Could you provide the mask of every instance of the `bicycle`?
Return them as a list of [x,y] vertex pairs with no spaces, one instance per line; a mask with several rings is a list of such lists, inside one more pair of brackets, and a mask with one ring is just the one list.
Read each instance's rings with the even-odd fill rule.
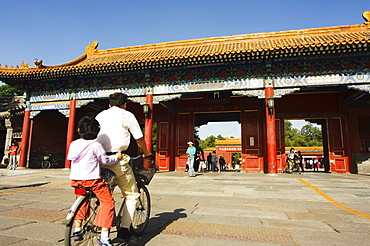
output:
[[300,164],[298,163],[300,162],[294,161],[294,163],[292,167],[292,170],[289,170],[289,165],[287,162],[284,166],[284,171],[283,169],[282,173],[290,173],[290,174],[294,172],[298,172],[300,175],[302,171]]
[[52,166],[58,166],[58,160],[56,158],[52,157],[52,154],[50,153],[44,156],[43,157],[43,161],[41,162],[41,166],[43,169],[47,169],[51,167]]
[[[78,195],[75,201],[68,212],[65,222],[66,228],[64,240],[65,246],[88,245],[95,245],[101,229],[93,224],[99,205],[99,201],[89,187],[75,187],[75,194]],[[130,229],[135,236],[140,236],[145,230],[148,224],[150,216],[151,204],[150,195],[146,185],[148,185],[157,169],[153,167],[154,165],[154,160],[151,160],[151,168],[144,168],[142,155],[130,158],[130,164],[134,173],[140,195],[136,207],[133,220]],[[81,226],[82,232],[83,240],[79,241],[74,241],[72,236],[74,231],[74,221],[78,211],[81,207],[88,205],[88,209],[85,215]],[[115,173],[107,169],[102,169],[102,174],[112,194],[117,185]],[[121,218],[126,198],[125,197],[117,213],[115,212],[113,223],[118,232],[121,227]]]

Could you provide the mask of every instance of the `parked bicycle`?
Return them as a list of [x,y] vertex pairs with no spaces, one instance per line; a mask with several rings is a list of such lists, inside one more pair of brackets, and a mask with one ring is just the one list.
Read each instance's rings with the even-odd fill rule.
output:
[[56,158],[55,159],[51,153],[46,154],[48,155],[43,156],[43,159],[40,165],[41,165],[42,168],[47,169],[51,167],[52,166],[58,166],[58,160]]
[[[75,189],[76,199],[68,213],[64,223],[66,226],[64,242],[65,242],[65,246],[88,245],[95,245],[96,241],[99,236],[101,228],[94,225],[94,220],[100,204],[94,193],[87,187],[76,187]],[[155,167],[154,160],[151,160],[151,168],[145,168],[143,164],[144,159],[141,155],[136,157],[131,157],[130,164],[134,172],[140,196],[139,196],[130,230],[134,235],[139,236],[145,231],[149,221],[151,208],[150,194],[146,186],[149,184],[157,169]],[[81,206],[89,206],[81,226],[82,232],[83,240],[79,241],[74,241],[72,238],[74,230],[74,224],[75,217]],[[107,169],[102,169],[102,175],[112,193],[117,185],[115,173]],[[115,216],[113,222],[113,224],[119,232],[121,225],[121,219],[126,198],[124,198],[119,209],[115,211]]]

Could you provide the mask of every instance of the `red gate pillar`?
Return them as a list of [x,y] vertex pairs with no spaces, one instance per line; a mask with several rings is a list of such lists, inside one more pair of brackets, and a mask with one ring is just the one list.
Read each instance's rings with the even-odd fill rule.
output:
[[24,116],[22,132],[21,148],[20,153],[20,158],[18,167],[20,167],[25,168],[26,166],[27,155],[29,142],[30,126],[30,111],[28,105],[26,109],[25,108]]
[[[151,89],[147,89],[146,100],[147,105],[145,106],[148,106],[148,110],[143,110],[147,112],[145,112],[145,132],[144,139],[146,143],[148,152],[152,152],[152,137],[153,117],[153,95]],[[150,161],[145,161],[144,164],[145,167],[150,168]]]
[[277,174],[277,169],[276,146],[276,128],[275,119],[274,98],[274,94],[273,87],[269,86],[270,87],[266,87],[265,91],[266,113],[266,123],[267,145],[267,162],[268,174]]
[[[69,113],[68,128],[67,132],[66,151],[66,156],[67,156],[69,149],[70,144],[73,140],[74,136],[75,126],[76,106],[76,100],[73,96],[70,101]],[[66,158],[65,161],[65,168],[69,169],[71,166],[71,161]]]

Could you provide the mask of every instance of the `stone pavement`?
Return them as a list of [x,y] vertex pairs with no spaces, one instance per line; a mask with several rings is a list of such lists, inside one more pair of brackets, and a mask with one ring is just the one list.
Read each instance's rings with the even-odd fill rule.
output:
[[[185,172],[158,172],[149,186],[152,202],[152,209],[150,222],[138,245],[161,246],[184,245],[221,246],[258,245],[370,245],[370,176],[349,174],[336,174],[305,172],[301,174],[280,174],[276,175],[252,174],[241,172],[205,173],[190,179]],[[69,187],[68,170],[54,169],[50,170],[30,169],[12,171],[0,169],[0,245],[32,246],[63,245],[64,226],[62,224],[67,211],[74,200],[73,190]],[[119,192],[115,191],[115,198],[119,201]]]

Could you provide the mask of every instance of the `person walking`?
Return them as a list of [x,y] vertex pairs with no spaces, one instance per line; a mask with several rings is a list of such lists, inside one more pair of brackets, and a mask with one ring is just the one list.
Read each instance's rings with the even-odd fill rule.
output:
[[17,161],[18,145],[14,142],[12,142],[12,144],[9,150],[10,160],[9,164],[10,170],[14,170],[16,169]]
[[210,151],[207,157],[207,169],[208,171],[212,171],[212,154]]
[[313,162],[313,171],[318,171],[318,160],[315,159]]
[[217,172],[215,171],[220,172],[220,169],[217,164],[218,162],[218,156],[216,155],[216,151],[213,151],[212,154],[211,163],[212,161],[212,171]]
[[298,162],[298,163],[300,167],[302,172],[304,172],[303,157],[301,151],[296,152],[298,153],[298,159],[299,157]]
[[186,153],[188,156],[188,167],[189,165],[188,171],[189,177],[196,177],[195,171],[194,168],[194,164],[196,152],[196,148],[193,146],[193,142],[190,141],[186,144],[188,144],[188,149],[187,147]]
[[[101,144],[108,155],[114,155],[118,152],[122,152],[126,151],[130,144],[131,135],[143,153],[144,157],[148,157],[152,155],[147,149],[140,126],[134,114],[126,110],[128,98],[126,94],[117,92],[109,95],[109,109],[104,110],[97,115],[96,119],[100,124],[100,131],[97,140]],[[117,183],[126,202],[124,208],[123,215],[121,219],[121,228],[117,234],[117,238],[112,241],[114,242],[129,242],[136,243],[137,239],[132,234],[129,229],[131,224],[136,207],[137,200],[139,196],[138,190],[134,174],[130,165],[129,164],[130,156],[124,154],[121,160],[116,163],[117,164],[102,167],[109,169],[114,172],[117,177]]]
[[220,156],[219,161],[220,171],[226,171],[226,167],[225,164],[226,164],[225,160],[223,156]]

